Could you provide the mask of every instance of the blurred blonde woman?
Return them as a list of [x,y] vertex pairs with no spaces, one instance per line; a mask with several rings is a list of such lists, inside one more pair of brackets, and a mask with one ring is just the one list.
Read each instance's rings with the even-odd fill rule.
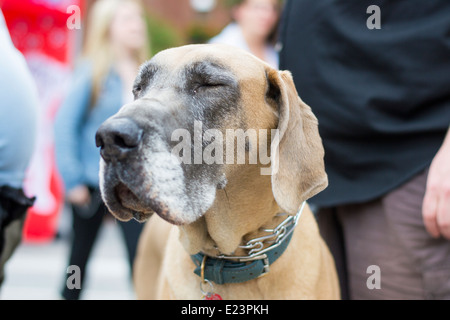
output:
[[277,24],[278,24],[281,0],[227,0],[226,2],[231,8],[231,14],[233,21],[229,24],[216,36],[211,39],[209,43],[220,43],[232,45],[248,51],[270,64],[273,68],[278,68],[279,62],[279,57],[274,47]]
[[[149,58],[149,47],[142,5],[138,0],[97,0],[90,11],[84,48],[80,62],[75,69],[74,78],[64,102],[58,112],[55,122],[55,135],[56,157],[59,170],[64,182],[67,202],[71,205],[73,215],[73,236],[69,264],[79,266],[81,273],[81,288],[83,287],[86,265],[92,248],[105,215],[107,211],[100,197],[98,184],[99,152],[95,145],[95,133],[102,122],[117,112],[122,105],[132,100],[132,85],[140,64]],[[117,222],[124,234],[130,268],[134,259],[137,242],[142,226],[136,222],[132,221],[127,223]],[[66,299],[79,299],[81,289],[69,289],[64,282],[62,296]]]

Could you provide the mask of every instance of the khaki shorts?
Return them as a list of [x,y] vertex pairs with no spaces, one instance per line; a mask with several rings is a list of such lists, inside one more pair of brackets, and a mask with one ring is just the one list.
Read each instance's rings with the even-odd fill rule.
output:
[[428,171],[426,170],[395,190],[376,200],[361,204],[346,205],[333,208],[320,209],[317,216],[322,235],[333,253],[340,278],[343,298],[356,299],[450,299],[450,241],[443,238],[435,239],[430,236],[425,229],[422,217],[422,203],[424,196]]

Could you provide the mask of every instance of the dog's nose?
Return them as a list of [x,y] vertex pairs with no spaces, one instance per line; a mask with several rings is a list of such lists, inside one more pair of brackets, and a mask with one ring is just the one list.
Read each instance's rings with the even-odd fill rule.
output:
[[141,141],[143,131],[134,121],[128,118],[113,118],[104,122],[97,131],[95,139],[96,139],[96,146],[101,148],[100,153],[102,157],[105,161],[118,160],[124,159],[129,152],[137,148]]

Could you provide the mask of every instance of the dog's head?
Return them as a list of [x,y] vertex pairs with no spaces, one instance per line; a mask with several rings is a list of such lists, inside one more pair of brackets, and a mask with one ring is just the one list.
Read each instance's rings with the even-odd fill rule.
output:
[[[248,53],[231,47],[219,45],[191,45],[162,51],[142,66],[134,84],[134,101],[123,106],[118,113],[103,123],[96,135],[97,146],[101,147],[100,186],[103,198],[110,211],[120,220],[136,219],[143,222],[154,212],[171,223],[181,225],[193,222],[206,213],[215,200],[217,189],[225,188],[229,174],[239,174],[240,163],[259,166],[263,166],[258,158],[255,163],[251,164],[252,152],[259,148],[265,148],[265,154],[271,154],[271,177],[273,194],[279,206],[288,213],[295,213],[301,202],[325,188],[327,182],[323,161],[323,150],[317,127],[317,121],[310,109],[298,98],[290,73],[277,71]],[[246,138],[242,149],[239,144],[241,133]],[[262,136],[260,132],[267,133],[267,146]]]

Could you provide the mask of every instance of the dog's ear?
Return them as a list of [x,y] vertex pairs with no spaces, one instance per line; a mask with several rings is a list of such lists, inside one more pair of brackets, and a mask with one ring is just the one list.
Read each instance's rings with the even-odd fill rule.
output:
[[302,202],[308,199],[326,188],[328,181],[324,166],[324,151],[318,129],[318,122],[311,110],[299,97],[290,72],[286,71],[279,71],[268,68],[267,72],[268,86],[267,96],[278,109],[279,118],[277,131],[278,137],[272,140],[271,149],[271,171],[272,191],[277,203],[286,213],[295,214],[298,210]]

